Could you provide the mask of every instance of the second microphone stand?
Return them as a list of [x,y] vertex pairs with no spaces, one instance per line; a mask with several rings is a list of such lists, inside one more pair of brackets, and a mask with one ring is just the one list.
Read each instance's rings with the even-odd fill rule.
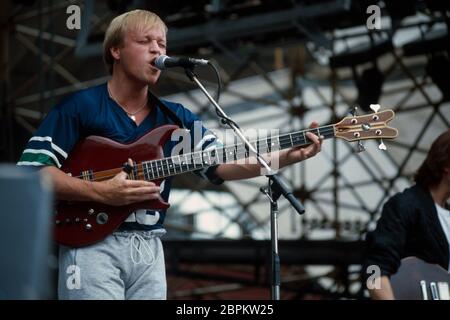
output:
[[193,67],[190,68],[185,68],[185,72],[189,79],[197,85],[215,107],[217,113],[225,123],[233,129],[235,133],[242,141],[249,151],[253,153],[260,164],[266,171],[266,175],[268,178],[268,184],[267,188],[261,188],[261,191],[270,199],[271,217],[271,244],[272,248],[271,261],[272,268],[271,277],[271,298],[274,300],[280,300],[280,262],[278,250],[278,206],[277,201],[282,194],[291,204],[299,214],[303,214],[305,210],[299,200],[295,198],[287,184],[283,180],[270,166],[250,142],[249,142],[235,122],[228,117],[220,106],[208,92],[198,79],[193,71]]

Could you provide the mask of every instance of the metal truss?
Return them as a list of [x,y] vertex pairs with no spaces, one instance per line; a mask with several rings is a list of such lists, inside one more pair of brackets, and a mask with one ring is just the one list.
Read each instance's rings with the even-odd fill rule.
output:
[[[384,87],[380,100],[385,108],[392,108],[398,116],[394,123],[400,126],[400,138],[387,142],[388,152],[379,151],[376,143],[369,143],[369,151],[363,154],[355,154],[353,146],[334,139],[321,155],[328,163],[321,162],[322,170],[313,170],[317,164],[312,161],[284,170],[285,177],[289,177],[298,197],[304,201],[307,207],[306,216],[299,219],[286,203],[279,208],[292,229],[291,234],[307,239],[322,235],[336,239],[363,239],[366,232],[372,228],[386,199],[411,184],[411,178],[427,151],[427,145],[439,134],[450,127],[450,104],[442,99],[438,88],[425,73],[425,59],[414,61],[414,57],[402,56],[399,48],[392,47],[375,58],[381,66],[385,80]],[[333,123],[346,116],[356,102],[356,91],[348,87],[353,80],[346,70],[358,67],[352,64],[328,70],[328,81],[314,81],[314,74],[296,72],[304,66],[290,65],[290,86],[280,86],[273,78],[273,72],[261,63],[261,53],[257,49],[249,52],[229,49],[225,43],[213,40],[212,45],[229,59],[237,63],[226,72],[227,84],[224,90],[224,96],[228,94],[239,97],[243,106],[255,104],[259,107],[279,108],[281,112],[278,116],[284,120],[277,125],[290,131],[306,128],[306,120],[321,111],[325,116],[325,123]],[[241,223],[242,235],[254,237],[267,237],[269,230],[269,215],[261,210],[266,200],[258,191],[262,184],[253,180],[229,183],[235,185],[228,190],[236,197],[243,210],[239,216],[246,215],[248,219],[235,219],[230,222]],[[232,90],[231,85],[239,79],[239,75],[249,69],[260,77],[260,82],[272,88],[272,92],[263,97],[253,98]],[[243,283],[233,283],[189,291],[180,290],[183,297],[190,292],[191,296],[208,296],[208,291],[218,298],[218,291],[242,290]],[[337,265],[334,276],[336,297],[360,295],[359,289],[351,293],[348,285],[340,286],[340,281],[346,281],[359,276],[347,274],[342,278],[337,277],[343,269]],[[197,102],[192,92],[188,92],[191,102],[198,105],[198,110],[206,112],[208,117],[212,113],[208,105]],[[417,126],[410,132],[403,124],[411,123],[415,118]],[[253,192],[244,199],[239,194],[252,188]],[[307,175],[308,170],[321,173],[315,176]],[[272,61],[276,61],[276,50],[273,51]],[[189,278],[196,277],[191,273],[184,273]],[[245,125],[258,126],[256,121]],[[306,91],[315,98],[307,97]],[[225,233],[221,230],[215,237]],[[425,112],[425,117],[416,116]],[[355,171],[359,172],[359,176],[355,177]],[[271,120],[276,121],[277,114]]]

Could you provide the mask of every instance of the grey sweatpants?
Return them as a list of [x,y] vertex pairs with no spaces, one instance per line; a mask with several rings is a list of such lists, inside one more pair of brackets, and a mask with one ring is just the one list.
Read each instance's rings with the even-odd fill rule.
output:
[[59,299],[122,299],[166,299],[166,280],[164,254],[160,238],[166,231],[161,229],[150,231],[125,231],[115,232],[102,241],[86,247],[72,248],[60,246],[59,255],[59,266],[58,295]]

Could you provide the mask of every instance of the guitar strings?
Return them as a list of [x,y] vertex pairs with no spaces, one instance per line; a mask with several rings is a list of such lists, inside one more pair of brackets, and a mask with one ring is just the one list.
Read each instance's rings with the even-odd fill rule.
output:
[[[279,143],[280,146],[285,143],[292,144],[292,135],[299,134],[306,135],[307,132],[316,133],[320,130],[320,134],[326,138],[330,138],[326,135],[332,133],[334,137],[334,128],[333,124],[328,126],[295,132],[277,136]],[[145,178],[144,164],[147,168],[147,172],[153,171],[152,163],[154,163],[156,169],[158,166],[156,161],[171,160],[173,166],[182,170],[183,164],[177,164],[173,162],[174,157],[165,157],[167,158],[156,159],[148,161],[144,161],[138,164],[138,170],[136,170],[136,174],[140,177],[141,173]],[[236,157],[240,158],[244,156],[248,153],[247,151],[241,152],[245,145],[241,143],[235,145],[222,147],[214,150],[214,151],[220,154],[226,154],[225,150],[238,150],[232,154]],[[115,172],[110,175],[105,175],[97,179],[95,177],[92,181],[103,181],[114,177],[117,173],[116,171],[120,169],[122,168],[115,168],[96,172],[96,174],[105,173],[109,171],[115,171]],[[189,159],[192,158],[195,167],[195,159],[200,160],[202,159],[202,154],[206,152],[211,152],[212,150],[206,151],[195,151],[182,156]],[[164,174],[163,166],[159,166],[163,172],[163,175],[157,175],[154,180],[179,174],[175,173],[171,174],[167,165],[166,166],[169,173],[168,175]],[[261,140],[253,140],[249,142],[254,145],[257,141],[260,146],[265,143],[268,148],[267,139],[266,138]],[[301,143],[296,146],[298,147],[308,144],[308,140],[301,138]],[[202,162],[201,167],[185,171],[186,172],[198,170],[204,167],[205,163]],[[82,178],[83,174],[78,176],[73,176],[76,178]],[[141,164],[142,169],[139,168]]]
[[[172,161],[173,157],[168,157],[166,158],[156,159],[149,161],[144,161],[140,163],[141,167],[147,166],[147,171],[148,173],[151,169],[153,173],[152,162],[155,164],[155,169],[158,168],[157,161],[170,160],[171,158],[172,164],[182,170],[183,164],[176,164]],[[243,144],[236,144],[238,145],[229,146],[214,150],[220,153],[228,149],[231,150],[241,147],[237,152],[233,153],[238,157],[244,156],[248,151],[241,152]],[[304,130],[304,131],[295,132],[291,134],[286,134],[278,137],[281,145],[291,140],[290,136],[299,133],[304,133],[308,132],[317,131],[317,127],[308,131]],[[90,181],[99,181],[109,179],[114,177],[119,169],[121,170],[121,168],[114,168],[110,169],[96,172],[97,174],[101,173],[105,173],[109,171],[115,171],[110,175],[106,175],[96,179]],[[153,179],[158,179],[167,177],[172,176],[178,174],[178,173],[171,174],[167,165],[160,165],[159,167],[163,171],[163,175],[158,175],[155,177],[154,173],[153,175]],[[184,155],[186,159],[186,157],[191,156],[195,167],[195,160],[202,160],[202,154],[206,151],[197,151]],[[330,126],[325,126],[321,128],[323,129],[321,135],[326,135],[332,132],[334,133],[334,128],[330,128]],[[184,171],[186,172],[198,170],[204,167],[205,163],[202,162],[201,167],[196,168],[194,167],[190,170]],[[141,175],[141,174],[145,177],[145,173],[144,169],[141,170],[138,166],[137,175]],[[261,145],[261,142],[267,142],[267,139],[251,141],[252,144],[256,142],[260,141],[259,145]],[[296,146],[301,146],[307,144],[307,140],[303,142],[304,139],[302,139],[302,143]],[[169,174],[164,174],[164,166],[166,166]],[[84,177],[81,175],[79,176],[74,176],[79,178]],[[211,150],[206,152],[213,151]]]

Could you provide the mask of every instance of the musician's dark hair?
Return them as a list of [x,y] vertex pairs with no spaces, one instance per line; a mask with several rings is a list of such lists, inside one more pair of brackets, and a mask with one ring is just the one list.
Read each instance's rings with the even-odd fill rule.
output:
[[414,178],[417,184],[427,188],[436,186],[441,182],[445,167],[450,167],[450,129],[449,129],[438,137],[433,143],[428,153],[426,158],[422,164],[419,168]]

